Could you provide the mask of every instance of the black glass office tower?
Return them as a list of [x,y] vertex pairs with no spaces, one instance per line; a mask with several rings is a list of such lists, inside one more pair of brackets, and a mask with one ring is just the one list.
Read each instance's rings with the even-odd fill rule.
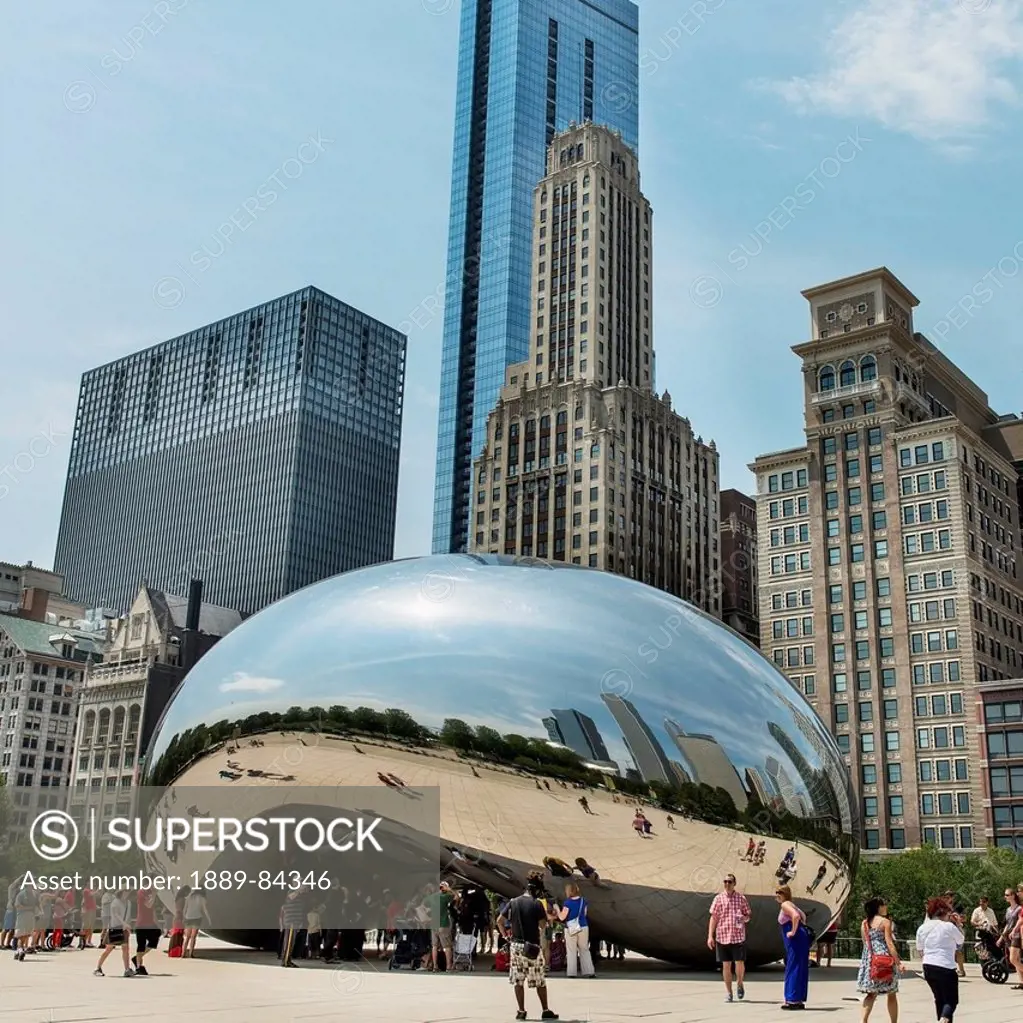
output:
[[555,133],[587,121],[618,130],[633,151],[638,148],[638,8],[632,0],[462,0],[444,315],[432,549],[436,553],[465,550],[468,539],[472,464],[482,448],[487,418],[497,401],[507,365],[529,358],[531,333],[530,296],[533,232],[533,190],[546,171],[547,148]]
[[66,577],[67,595],[88,605],[127,610],[142,581],[171,593],[186,593],[190,578],[204,579],[206,601],[251,613],[299,588],[341,572],[392,558],[393,551],[406,344],[406,336],[312,286],[90,371],[82,379],[54,568]]

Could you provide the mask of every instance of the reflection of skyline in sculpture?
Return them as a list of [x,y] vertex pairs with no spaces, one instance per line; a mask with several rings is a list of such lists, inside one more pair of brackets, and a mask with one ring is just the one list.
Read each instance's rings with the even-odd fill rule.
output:
[[766,758],[765,767],[767,777],[771,779],[773,791],[777,794],[774,801],[776,809],[780,811],[784,810],[796,816],[801,816],[804,804],[800,798],[791,775],[775,756],[770,755]]
[[823,772],[814,770],[793,741],[776,722],[768,722],[767,729],[787,754],[805,786],[809,797],[809,816],[830,822],[834,825],[839,825],[839,815],[837,811],[837,801],[829,780]]
[[[821,782],[825,789],[829,813],[820,815],[830,817],[837,821],[843,834],[851,831],[851,816],[848,812],[845,798],[840,797],[848,793],[848,780],[838,769],[828,754],[827,747],[813,719],[786,696],[782,694],[781,701],[791,713],[801,735],[805,738],[823,766],[820,770],[811,772],[818,777],[823,776]],[[802,773],[800,762],[807,764],[804,756],[800,755],[792,761]],[[790,740],[786,752],[798,751],[798,745]]]
[[666,755],[652,731],[631,701],[613,694],[600,694],[602,699],[622,731],[623,739],[638,773],[644,782],[657,781],[674,785],[676,776]]
[[591,717],[577,710],[571,709],[552,709],[551,716],[541,719],[551,740],[568,747],[585,760],[609,764],[612,760],[596,724]]
[[712,788],[720,788],[728,792],[739,811],[745,810],[750,800],[738,773],[721,744],[711,734],[687,733],[677,721],[665,717],[664,725],[668,735],[681,753],[695,783],[708,785]]

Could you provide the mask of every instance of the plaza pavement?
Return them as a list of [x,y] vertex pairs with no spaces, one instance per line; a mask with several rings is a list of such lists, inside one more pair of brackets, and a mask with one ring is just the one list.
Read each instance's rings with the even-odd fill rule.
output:
[[[342,1019],[362,1023],[497,1023],[514,1019],[514,998],[506,976],[493,974],[486,967],[473,974],[388,972],[371,958],[365,964],[336,966],[302,962],[296,970],[282,970],[272,955],[241,949],[201,936],[198,959],[172,961],[161,951],[149,957],[150,977],[124,979],[109,958],[106,978],[92,977],[97,950],[39,954],[17,964],[6,951],[0,958],[0,1022],[5,1023],[88,1023],[110,1020],[213,1023],[293,1023]],[[551,977],[549,988],[552,1008],[567,1022],[611,1023],[648,1019],[657,1023],[707,1023],[781,1021],[782,971],[777,965],[752,972],[744,1003],[724,1004],[721,980],[716,975],[669,968],[649,960],[631,958],[591,980]],[[837,960],[833,968],[812,969],[807,1012],[837,1023],[860,1020],[860,1007],[855,994],[856,963]],[[985,983],[976,966],[968,966],[968,978],[962,985],[957,1023],[1005,1023],[1023,1018],[1023,993]],[[915,969],[903,979],[900,1001],[902,1023],[928,1023],[935,1018],[929,991]],[[529,1019],[539,1019],[538,1001],[527,992]],[[870,1019],[886,1023],[887,1015],[880,1004]]]

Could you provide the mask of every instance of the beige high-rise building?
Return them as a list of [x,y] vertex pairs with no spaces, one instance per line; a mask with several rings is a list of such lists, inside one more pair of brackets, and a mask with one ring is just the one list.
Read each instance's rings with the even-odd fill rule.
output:
[[984,792],[974,705],[977,684],[1019,675],[1023,662],[1023,581],[1020,577],[1020,473],[1023,468],[1023,421],[991,411],[985,393],[912,327],[916,299],[887,269],[881,268],[802,292],[811,307],[811,339],[792,348],[803,361],[806,445],[756,458],[760,592],[761,647],[814,705],[844,751],[861,804],[864,849],[896,850],[929,842],[946,849],[969,849],[984,845]]
[[642,193],[635,153],[612,131],[586,123],[556,136],[549,149],[547,174],[535,189],[532,305],[535,318],[530,360],[508,367],[500,397],[488,420],[486,445],[474,466],[474,498],[469,550],[569,561],[627,575],[690,600],[720,615],[718,454],[672,409],[670,395],[654,393],[654,358],[651,328],[651,211]]

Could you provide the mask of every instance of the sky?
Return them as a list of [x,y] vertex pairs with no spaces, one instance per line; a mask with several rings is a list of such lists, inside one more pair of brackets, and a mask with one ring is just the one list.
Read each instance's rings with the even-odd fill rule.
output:
[[[304,0],[292,5],[253,0],[67,0],[50,4],[4,4],[0,10],[0,131],[5,155],[0,178],[0,560],[52,565],[80,376],[85,370],[312,283],[390,325],[410,324],[395,557],[430,553],[442,315],[420,312],[444,281],[460,0]],[[748,463],[760,453],[802,444],[802,386],[799,360],[788,350],[810,336],[804,288],[885,265],[920,299],[915,324],[985,390],[997,411],[1023,413],[1023,132],[1023,0],[640,0],[640,164],[643,189],[654,209],[653,302],[658,387],[721,453],[722,486],[753,490]],[[250,197],[296,156],[302,168],[192,282],[178,271]]]

